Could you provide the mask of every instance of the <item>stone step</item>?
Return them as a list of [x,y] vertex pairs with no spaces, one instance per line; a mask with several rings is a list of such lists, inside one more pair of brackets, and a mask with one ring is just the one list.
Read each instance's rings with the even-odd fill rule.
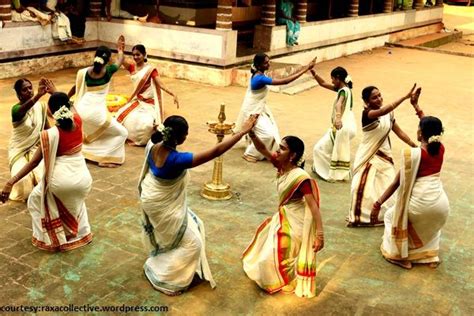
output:
[[462,36],[462,32],[458,31],[447,32],[442,32],[429,34],[398,42],[398,44],[409,46],[418,46],[434,48],[460,39]]

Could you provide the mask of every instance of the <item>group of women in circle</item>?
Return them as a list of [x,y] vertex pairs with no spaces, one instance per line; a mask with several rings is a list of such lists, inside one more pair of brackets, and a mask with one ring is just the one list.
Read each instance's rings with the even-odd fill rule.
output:
[[[242,158],[252,162],[267,159],[277,168],[278,212],[261,224],[242,256],[243,268],[248,277],[269,293],[281,291],[295,294],[301,297],[314,297],[316,292],[316,253],[325,246],[318,184],[304,169],[304,143],[296,136],[280,137],[275,120],[266,102],[269,85],[287,84],[309,71],[322,87],[337,92],[329,129],[314,148],[313,171],[326,181],[352,180],[352,203],[348,218],[348,226],[373,226],[386,224],[381,251],[386,260],[409,269],[413,263],[438,264],[440,231],[447,218],[449,204],[439,178],[444,149],[440,141],[443,128],[440,120],[423,114],[417,103],[421,89],[414,86],[409,93],[390,105],[385,105],[377,87],[370,86],[364,89],[362,95],[365,104],[362,116],[363,136],[351,172],[350,141],[357,131],[353,113],[352,81],[345,69],[337,66],[331,73],[332,83],[325,82],[314,70],[315,59],[294,74],[282,79],[268,77],[265,73],[270,67],[269,57],[264,54],[256,54],[251,69],[252,75],[237,122],[234,134],[210,149],[198,153],[180,152],[175,148],[185,142],[188,132],[188,124],[184,117],[175,115],[164,118],[162,90],[171,95],[178,107],[177,96],[163,85],[155,68],[146,63],[146,50],[141,44],[132,49],[134,64],[124,60],[124,38],[120,37],[117,44],[118,57],[115,63],[110,63],[111,53],[107,47],[98,47],[93,66],[78,71],[75,86],[66,94],[58,91],[50,80],[41,78],[36,95],[30,80],[20,78],[14,87],[20,102],[12,107],[13,130],[9,150],[9,161],[12,177],[3,188],[0,200],[25,200],[33,222],[33,244],[42,249],[54,252],[71,250],[88,244],[92,239],[85,201],[93,183],[84,159],[106,167],[116,167],[124,162],[126,138],[134,145],[145,145],[145,158],[139,179],[140,202],[144,240],[149,256],[144,265],[145,275],[154,288],[168,295],[179,295],[189,287],[195,275],[215,286],[205,251],[205,230],[202,220],[188,207],[186,187],[189,182],[188,170],[222,155],[244,137],[248,145]],[[106,110],[105,103],[111,77],[122,64],[130,73],[135,88],[127,104],[113,119]],[[396,123],[393,112],[405,99],[410,99],[420,119],[418,136],[421,146],[417,147]],[[391,129],[413,149],[404,151],[401,171],[396,175],[393,164],[389,136]],[[46,107],[39,99],[47,93],[51,94]],[[49,126],[48,116],[52,116],[56,126]],[[69,99],[75,94],[74,106]],[[398,189],[396,200],[392,194]]]

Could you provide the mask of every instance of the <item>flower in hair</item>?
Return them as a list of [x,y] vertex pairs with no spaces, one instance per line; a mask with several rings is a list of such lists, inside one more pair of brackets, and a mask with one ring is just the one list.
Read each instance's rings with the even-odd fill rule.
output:
[[71,119],[75,116],[74,115],[70,109],[67,106],[63,105],[58,110],[53,113],[53,118],[57,121],[63,119]]
[[350,75],[347,75],[344,81],[346,84],[352,81],[352,77],[351,79]]
[[439,135],[435,135],[431,136],[428,140],[428,144],[435,142],[441,142],[441,137],[443,136]]
[[297,167],[301,167],[304,163],[305,161],[304,154],[304,152],[298,161],[297,161],[296,165]]
[[102,65],[105,63],[104,59],[102,57],[96,56],[94,59],[94,63],[96,63],[96,62]]
[[166,142],[170,140],[171,139],[171,135],[172,129],[171,127],[167,127],[162,124],[159,124],[157,128],[157,132],[158,131],[162,134],[163,138],[163,141]]

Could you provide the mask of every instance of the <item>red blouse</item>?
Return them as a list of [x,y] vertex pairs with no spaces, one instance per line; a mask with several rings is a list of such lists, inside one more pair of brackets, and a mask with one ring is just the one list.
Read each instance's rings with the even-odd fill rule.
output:
[[[77,113],[74,113],[75,130],[68,131],[58,128],[59,132],[59,142],[57,152],[58,156],[76,153],[79,151],[82,144],[83,137],[82,132],[82,121],[80,117]],[[78,147],[78,150],[73,150]]]
[[432,175],[440,172],[442,166],[445,148],[441,143],[440,149],[437,155],[431,156],[425,149],[421,148],[421,158],[420,165],[418,170],[417,177],[422,177]]

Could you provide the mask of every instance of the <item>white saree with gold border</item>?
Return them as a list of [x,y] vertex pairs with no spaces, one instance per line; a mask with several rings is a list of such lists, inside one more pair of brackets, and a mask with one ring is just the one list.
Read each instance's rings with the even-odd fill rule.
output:
[[295,295],[301,297],[314,297],[316,293],[316,256],[313,249],[316,233],[316,225],[310,209],[304,198],[292,199],[293,195],[305,180],[310,180],[311,186],[315,200],[319,203],[319,190],[315,181],[302,168],[296,168],[278,178],[277,187],[280,199],[279,212],[272,217],[265,220],[259,227],[252,241],[242,255],[243,268],[248,277],[254,281],[263,289],[271,294],[280,291],[285,285],[295,285]]
[[349,213],[348,220],[350,226],[370,226],[383,225],[383,217],[385,213],[394,203],[393,197],[386,201],[378,213],[373,213],[372,208],[374,203],[385,191],[392,182],[395,176],[395,170],[391,150],[391,146],[389,136],[393,126],[394,120],[393,111],[379,118],[373,122],[363,127],[363,139],[359,146],[354,160],[353,177],[351,185],[351,207]]
[[342,120],[342,127],[339,131],[334,127],[335,117],[335,110],[337,98],[333,105],[332,126],[318,142],[313,149],[313,170],[323,179],[327,181],[341,181],[350,179],[350,142],[356,133],[356,125],[354,115],[352,111],[353,100],[352,99],[352,92],[347,86],[338,90],[338,98],[342,90],[345,92],[346,99],[341,120]]
[[53,252],[72,250],[87,244],[93,239],[89,224],[85,200],[92,186],[92,179],[80,149],[74,151],[67,155],[57,156],[57,150],[59,142],[59,132],[57,126],[42,132],[41,137],[41,145],[45,169],[44,175],[41,182],[34,188],[28,200],[28,209],[32,217],[33,235],[32,244],[41,249]]
[[83,124],[84,143],[83,144],[83,154],[86,159],[99,163],[107,163],[122,164],[125,160],[125,150],[124,146],[128,133],[126,129],[113,118],[111,116],[106,107],[106,97],[109,90],[109,83],[99,86],[87,87],[85,80],[87,67],[78,71],[76,79],[76,92],[75,107],[82,120]]
[[[268,92],[268,87],[266,86],[258,90],[251,90],[251,84],[249,83],[236,123],[235,133],[236,132],[240,131],[245,121],[253,114],[259,114],[259,117],[253,130],[255,133],[264,144],[267,149],[272,152],[277,150],[280,142],[280,136],[276,122],[269,107],[267,106],[266,99]],[[253,143],[246,134],[245,139],[247,146],[244,155],[252,157],[258,160],[263,160],[264,156],[256,149]]]
[[385,215],[385,228],[381,250],[384,257],[394,260],[407,260],[417,263],[424,263],[439,262],[439,249],[441,229],[446,223],[450,208],[448,199],[441,182],[439,173],[422,177],[417,177],[421,159],[421,148],[412,148],[403,151],[398,194],[396,204]]
[[[13,122],[13,128],[8,150],[8,155],[10,171],[12,176],[16,174],[30,161],[40,142],[40,133],[44,128],[46,120],[46,105],[42,102],[36,102],[33,106],[25,115],[23,119],[17,122]],[[13,186],[10,196],[10,200],[21,201],[25,201],[35,186],[40,180],[43,174],[43,163],[41,162],[31,173],[27,175]]]
[[203,221],[188,207],[186,188],[189,181],[189,176],[186,169],[177,179],[163,179],[155,177],[150,170],[147,158],[153,145],[150,140],[146,148],[145,161],[141,174],[139,183],[140,205],[143,212],[143,241],[149,256],[144,265],[145,274],[154,288],[169,294],[175,294],[186,290],[191,283],[196,272],[201,279],[208,280],[213,289],[215,285],[208,263],[205,250],[205,231]]
[[129,102],[117,112],[117,121],[123,125],[128,131],[128,139],[134,144],[138,146],[146,145],[154,131],[154,126],[162,123],[164,116],[162,95],[161,90],[157,94],[156,86],[151,75],[156,68],[147,64],[141,70],[130,76],[134,86],[134,91],[130,98]]

